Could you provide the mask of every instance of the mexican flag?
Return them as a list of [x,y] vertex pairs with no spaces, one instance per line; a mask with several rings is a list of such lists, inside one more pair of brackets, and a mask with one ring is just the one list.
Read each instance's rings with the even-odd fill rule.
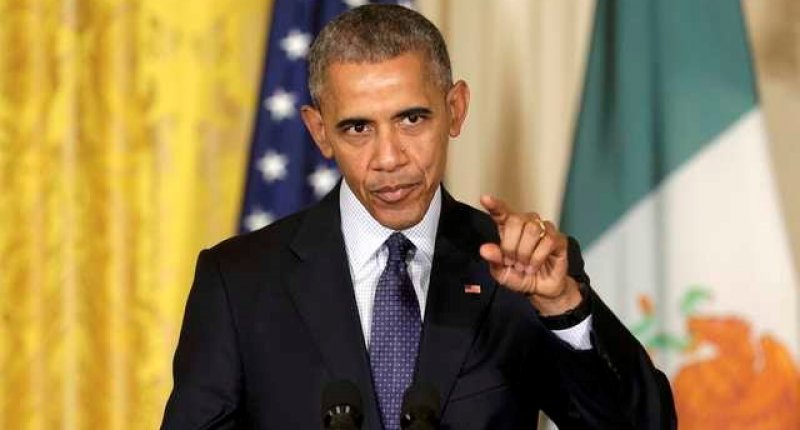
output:
[[756,94],[753,68],[741,7],[738,1],[654,0],[600,0],[597,4],[594,33],[560,227],[581,241],[593,286],[638,337],[671,380],[681,429],[800,429],[799,316],[798,285],[771,164],[768,141]]

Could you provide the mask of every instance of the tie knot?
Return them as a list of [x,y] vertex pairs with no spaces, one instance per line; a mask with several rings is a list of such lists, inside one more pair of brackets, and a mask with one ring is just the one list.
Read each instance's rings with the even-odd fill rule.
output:
[[399,232],[393,232],[385,242],[389,251],[389,260],[394,261],[405,261],[409,251],[415,248],[412,242],[401,233]]

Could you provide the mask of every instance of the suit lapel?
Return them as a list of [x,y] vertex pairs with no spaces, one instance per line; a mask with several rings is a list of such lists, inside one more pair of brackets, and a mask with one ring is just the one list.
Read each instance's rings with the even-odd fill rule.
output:
[[300,260],[287,274],[286,285],[322,356],[330,378],[350,380],[359,386],[363,399],[367,427],[372,423],[377,423],[378,415],[368,358],[353,289],[340,223],[338,196],[338,186],[320,203],[311,209],[299,228],[290,246]]
[[[440,393],[442,405],[446,405],[459,371],[476,336],[484,315],[496,289],[496,285],[478,254],[480,236],[472,229],[469,210],[459,204],[445,192],[442,201],[442,210],[437,235],[417,370],[416,381],[432,383]],[[465,285],[480,285],[480,293],[465,293]]]

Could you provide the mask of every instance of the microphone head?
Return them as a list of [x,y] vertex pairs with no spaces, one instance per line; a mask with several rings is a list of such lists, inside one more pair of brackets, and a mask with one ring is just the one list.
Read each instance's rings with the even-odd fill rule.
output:
[[438,428],[440,417],[440,397],[438,391],[432,384],[426,383],[420,383],[411,386],[404,395],[403,403],[401,409],[401,429],[433,429]]
[[327,383],[323,390],[321,407],[323,429],[356,429],[360,428],[363,417],[362,412],[362,404],[360,392],[357,386],[353,383],[347,380],[338,380]]

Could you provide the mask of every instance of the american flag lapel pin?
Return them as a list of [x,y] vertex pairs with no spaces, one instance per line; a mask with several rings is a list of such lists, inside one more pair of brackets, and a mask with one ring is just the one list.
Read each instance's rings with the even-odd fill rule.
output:
[[470,295],[480,295],[481,291],[481,286],[477,284],[465,284],[464,287],[464,293]]

